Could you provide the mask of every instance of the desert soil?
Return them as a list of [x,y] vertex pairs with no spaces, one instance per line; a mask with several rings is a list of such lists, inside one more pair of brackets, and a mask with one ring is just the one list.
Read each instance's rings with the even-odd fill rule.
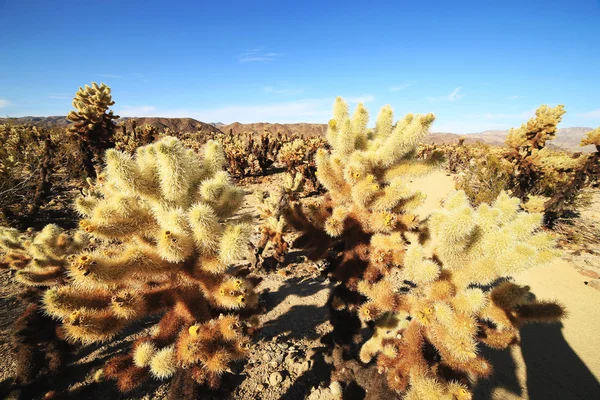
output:
[[[518,283],[530,285],[534,294],[543,299],[556,299],[566,306],[569,315],[562,324],[548,326],[530,325],[523,328],[521,344],[504,351],[483,350],[496,368],[492,378],[479,383],[475,391],[475,399],[548,399],[575,400],[600,399],[600,354],[600,248],[593,244],[570,246],[566,242],[564,256],[548,266],[535,267],[515,277]],[[225,375],[223,389],[217,393],[206,393],[205,399],[340,399],[339,386],[329,381],[329,368],[323,356],[320,338],[331,329],[329,314],[326,304],[332,284],[321,272],[321,265],[306,260],[300,252],[292,250],[284,267],[276,272],[267,273],[258,271],[252,273],[262,279],[257,288],[261,295],[260,331],[256,335],[250,357],[244,364],[236,365],[232,374]],[[164,399],[168,390],[168,384],[155,382],[127,395],[120,394],[111,382],[95,382],[94,375],[102,366],[104,360],[117,352],[125,350],[131,341],[148,330],[155,321],[148,320],[131,328],[110,344],[91,346],[82,349],[61,375],[50,382],[41,383],[39,387],[66,389],[88,388],[82,397],[93,399]],[[21,289],[11,278],[8,271],[2,271],[0,277],[0,395],[10,382],[16,369],[10,343],[14,320],[24,308],[15,297]],[[453,177],[438,171],[425,179],[417,179],[411,184],[429,196],[419,212],[422,217],[427,216],[454,187]],[[243,185],[247,191],[245,210],[257,215],[257,199],[251,193],[259,189],[272,192],[280,185],[281,175],[274,175]],[[595,189],[590,207],[580,213],[580,222],[593,229],[600,229],[600,190]]]

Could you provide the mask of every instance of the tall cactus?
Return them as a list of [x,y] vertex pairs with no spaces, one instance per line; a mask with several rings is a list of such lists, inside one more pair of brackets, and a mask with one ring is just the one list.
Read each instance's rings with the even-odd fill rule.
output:
[[67,119],[73,123],[68,129],[76,138],[79,142],[82,159],[88,177],[96,178],[96,166],[102,161],[104,151],[114,146],[114,136],[116,129],[116,124],[112,121],[120,117],[108,108],[116,103],[112,100],[110,87],[101,82],[100,86],[94,81],[91,86],[86,85],[78,90],[72,104],[75,109],[67,114]]
[[512,128],[509,133],[505,143],[513,150],[509,158],[515,165],[516,169],[515,176],[515,182],[510,185],[513,187],[513,194],[525,202],[528,196],[537,182],[543,178],[543,171],[539,152],[545,147],[546,142],[555,138],[558,124],[560,123],[565,112],[563,104],[552,108],[546,105],[542,105],[536,111],[535,117],[531,118],[527,123],[516,129]]

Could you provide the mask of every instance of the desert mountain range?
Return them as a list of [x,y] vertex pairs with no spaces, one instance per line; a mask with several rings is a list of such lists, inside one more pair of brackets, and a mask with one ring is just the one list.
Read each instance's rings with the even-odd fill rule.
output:
[[[206,123],[190,118],[142,117],[138,118],[124,117],[116,121],[130,127],[134,118],[139,126],[149,124],[161,130],[167,128],[174,132],[197,132],[202,133],[219,132],[228,132],[241,133],[250,132],[259,133],[266,131],[273,133],[297,133],[303,136],[312,136],[325,135],[327,124],[299,123],[288,124],[268,123],[256,123],[244,124],[236,122],[230,124],[216,123]],[[465,138],[465,143],[470,144],[480,142],[495,146],[503,146],[508,130],[490,130],[479,133],[461,134],[438,132],[431,132],[426,141],[430,143],[457,143],[460,137]],[[568,128],[559,128],[556,137],[549,147],[574,151],[594,151],[592,146],[580,148],[579,143],[583,136],[593,129],[588,127],[572,127]],[[16,124],[31,124],[48,127],[66,127],[70,122],[63,116],[53,116],[49,117],[34,117],[0,118],[0,124],[10,121]]]

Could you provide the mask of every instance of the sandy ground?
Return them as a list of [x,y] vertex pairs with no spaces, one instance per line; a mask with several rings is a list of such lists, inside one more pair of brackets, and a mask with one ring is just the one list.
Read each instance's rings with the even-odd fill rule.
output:
[[[534,294],[542,299],[556,299],[565,305],[570,315],[563,323],[550,326],[530,325],[522,329],[522,344],[505,351],[484,350],[484,355],[490,359],[495,367],[494,377],[478,384],[475,393],[476,400],[499,399],[600,399],[600,354],[600,291],[590,284],[595,278],[581,272],[581,265],[593,274],[600,265],[600,252],[576,252],[565,253],[565,257],[548,266],[534,268],[516,277],[517,282],[530,285]],[[275,273],[258,273],[262,280],[257,288],[261,295],[260,321],[263,327],[255,339],[248,362],[236,366],[234,375],[226,375],[224,391],[205,395],[204,399],[322,399],[337,398],[334,386],[327,389],[327,368],[321,354],[319,338],[331,329],[326,302],[333,283],[321,275],[319,265],[303,259],[299,253],[292,250],[283,269]],[[94,372],[101,368],[104,359],[127,347],[132,340],[150,326],[153,321],[146,321],[133,327],[110,344],[83,348],[65,374],[50,384],[65,387],[92,384]],[[0,383],[9,381],[15,370],[8,339],[18,308],[14,297],[19,288],[11,282],[7,271],[0,271]],[[429,195],[417,212],[425,218],[454,187],[453,178],[442,171],[416,180],[410,184]],[[165,399],[169,384],[153,383],[133,393],[123,395],[117,392],[110,381],[92,386],[85,398],[93,399]],[[256,214],[257,198],[251,194],[257,190],[274,191],[281,176],[276,175],[245,184],[247,193],[245,211]],[[588,219],[600,215],[599,211],[589,211]],[[595,194],[600,203],[600,193]]]

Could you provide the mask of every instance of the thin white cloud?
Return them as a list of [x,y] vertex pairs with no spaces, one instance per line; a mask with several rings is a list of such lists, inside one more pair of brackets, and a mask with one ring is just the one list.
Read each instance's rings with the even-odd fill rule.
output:
[[514,100],[526,98],[525,96],[515,95],[513,96],[509,96],[504,99],[506,100]]
[[123,76],[111,74],[99,74],[100,77],[114,79],[124,79]]
[[271,61],[279,57],[283,56],[283,54],[274,52],[264,52],[261,47],[260,48],[252,49],[248,50],[243,53],[238,55],[238,61],[241,63],[253,62],[264,61]]
[[427,97],[428,102],[442,102],[446,101],[453,102],[465,96],[464,95],[460,93],[461,87],[457,87],[449,94],[444,96],[434,97]]
[[0,99],[0,108],[7,107],[12,104],[10,103],[12,102],[8,102],[10,101],[4,99]]
[[408,89],[407,88],[415,85],[416,83],[416,81],[409,81],[405,83],[400,85],[395,86],[391,86],[389,89],[389,91],[394,92],[402,91],[403,90]]
[[148,117],[157,116],[166,117],[166,115],[157,115],[157,107],[148,105],[134,106],[128,106],[126,105],[116,110],[119,115],[123,117]]
[[600,109],[595,109],[597,110],[589,111],[590,112],[577,113],[576,115],[582,118],[587,119],[595,119],[600,118]]
[[293,88],[278,88],[271,86],[267,86],[263,88],[264,91],[268,93],[279,94],[297,94],[303,92],[303,89]]
[[[195,109],[183,109],[159,110],[150,106],[128,107],[118,110],[118,114],[122,116],[134,116],[131,110],[136,111],[135,116],[155,116],[179,118],[188,117],[203,121],[220,121],[224,123],[240,122],[245,123],[263,122],[276,123],[295,123],[299,122],[316,123],[326,123],[331,116],[331,112],[335,97],[327,98],[306,99],[254,105],[243,104],[209,108]],[[359,102],[367,102],[375,100],[373,95],[363,95],[355,97],[343,97],[352,107]]]

